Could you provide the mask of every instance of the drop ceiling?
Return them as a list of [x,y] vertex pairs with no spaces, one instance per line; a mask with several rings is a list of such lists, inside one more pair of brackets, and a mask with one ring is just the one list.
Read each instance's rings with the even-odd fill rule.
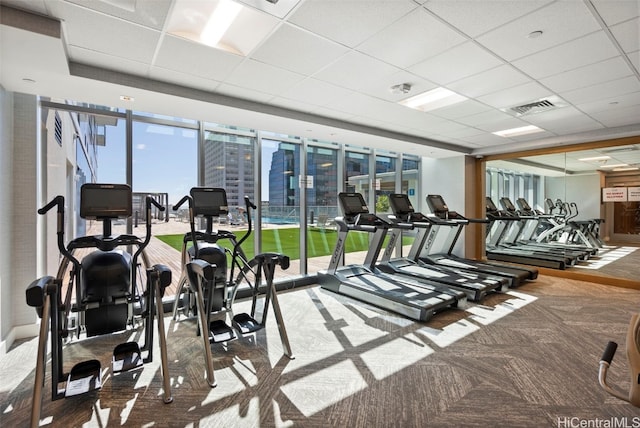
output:
[[[169,33],[169,22],[177,0],[0,0],[0,84],[7,90],[189,118],[438,157],[463,154],[482,155],[640,135],[640,0],[491,0],[281,0],[274,4],[265,0],[245,0],[240,2],[268,20],[268,32],[246,56],[215,49]],[[441,86],[465,97],[466,101],[427,112],[413,110],[397,103],[403,99]],[[519,116],[511,108],[553,98],[555,107]],[[494,131],[536,125],[543,132],[508,138],[496,136]],[[393,93],[390,87],[406,83],[412,87],[408,93]],[[120,100],[122,94],[136,99],[133,103]]]

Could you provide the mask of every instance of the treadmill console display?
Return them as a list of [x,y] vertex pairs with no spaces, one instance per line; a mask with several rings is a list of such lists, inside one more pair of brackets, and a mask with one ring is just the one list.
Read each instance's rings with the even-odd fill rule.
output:
[[500,202],[505,210],[509,212],[515,212],[516,210],[515,206],[513,204],[509,198],[505,197],[504,197],[500,199]]
[[392,210],[397,217],[402,217],[415,212],[415,211],[407,195],[403,194],[391,194],[389,198],[390,203]]
[[223,216],[228,214],[228,208],[226,192],[223,188],[215,188],[197,187],[191,189],[190,193],[193,204],[193,216],[209,216],[214,217]]
[[441,218],[445,218],[448,217],[449,211],[447,206],[442,196],[438,195],[427,195],[427,202],[432,213]]
[[123,184],[108,184],[88,183],[81,186],[80,217],[86,219],[110,219],[131,217],[132,213],[132,192],[130,186]]
[[339,200],[345,216],[348,217],[354,217],[360,214],[367,213],[369,212],[368,208],[365,201],[363,197],[360,193],[343,193],[345,192],[339,194]]

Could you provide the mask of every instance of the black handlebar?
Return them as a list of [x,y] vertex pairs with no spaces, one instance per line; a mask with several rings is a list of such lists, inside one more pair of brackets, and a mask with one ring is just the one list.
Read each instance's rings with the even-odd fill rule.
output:
[[158,202],[156,200],[149,196],[148,195],[146,200],[147,202],[147,208],[150,209],[152,204],[153,205],[155,206],[161,211],[159,212],[163,212],[165,211],[165,207]]
[[601,359],[601,361],[603,361],[609,364],[611,364],[611,362],[616,352],[618,345],[617,343],[609,341],[605,349],[604,353]]
[[192,198],[188,195],[186,195],[176,204],[173,206],[173,210],[176,211],[187,201],[189,201],[189,206],[191,207]]
[[55,206],[59,207],[58,208],[58,213],[62,213],[64,210],[64,197],[60,195],[58,196],[57,196],[42,208],[38,209],[38,214],[43,215],[53,208]]
[[245,204],[246,206],[250,207],[255,210],[256,209],[257,209],[256,205],[251,202],[249,198],[250,197],[246,195],[244,196]]

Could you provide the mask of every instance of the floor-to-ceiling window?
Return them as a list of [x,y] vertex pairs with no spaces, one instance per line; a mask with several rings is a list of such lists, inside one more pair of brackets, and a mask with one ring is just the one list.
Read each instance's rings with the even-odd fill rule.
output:
[[[254,221],[260,230],[245,245],[249,256],[260,250],[286,253],[294,262],[306,253],[307,260],[332,254],[335,241],[335,217],[340,214],[336,196],[338,191],[362,192],[371,212],[390,213],[385,197],[395,191],[407,192],[419,207],[418,173],[419,159],[404,158],[400,167],[400,155],[330,142],[322,142],[291,136],[142,112],[126,111],[90,105],[47,101],[43,105],[43,119],[50,141],[44,146],[46,163],[44,193],[50,199],[59,194],[65,195],[67,208],[75,214],[69,223],[67,233],[74,236],[96,232],[97,223],[83,222],[79,217],[79,187],[86,182],[129,183],[140,202],[147,195],[151,195],[169,208],[164,214],[154,209],[152,232],[177,250],[177,261],[183,236],[188,230],[186,207],[174,213],[171,207],[194,186],[223,187],[227,192],[229,215],[216,221],[240,235],[248,222],[243,197],[248,196],[258,207]],[[143,234],[139,224],[144,221],[143,206],[134,205],[135,214],[130,221],[118,221],[116,232]],[[352,233],[346,251],[359,251],[368,249],[368,234]],[[323,263],[298,270],[293,262],[289,274],[310,273],[327,266]],[[306,233],[300,234],[301,223],[305,225]],[[52,216],[50,228],[56,227]]]
[[326,269],[328,265],[328,257],[333,252],[336,240],[336,228],[334,220],[339,214],[337,197],[338,189],[338,146],[328,143],[316,146],[310,144],[307,148],[307,172],[308,180],[306,196],[309,219],[307,226],[307,255],[309,271],[316,271],[320,269]]
[[[306,179],[301,174],[301,154],[302,146],[299,139],[284,136],[267,134],[261,140],[261,175],[260,179],[261,187],[261,250],[267,252],[275,252],[289,255],[292,260],[300,260],[300,224],[301,186],[306,186]],[[299,268],[293,267],[292,273],[299,273]]]

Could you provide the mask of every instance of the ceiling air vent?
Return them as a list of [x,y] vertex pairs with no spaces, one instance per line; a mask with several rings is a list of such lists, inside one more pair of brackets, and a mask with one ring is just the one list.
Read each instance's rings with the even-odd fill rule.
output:
[[519,117],[521,116],[545,112],[566,106],[568,104],[557,96],[550,96],[545,98],[544,98],[525,104],[502,109],[502,111]]
[[510,109],[518,115],[523,115],[537,113],[549,110],[555,108],[555,105],[551,102],[547,100],[544,100],[535,102],[514,107]]

